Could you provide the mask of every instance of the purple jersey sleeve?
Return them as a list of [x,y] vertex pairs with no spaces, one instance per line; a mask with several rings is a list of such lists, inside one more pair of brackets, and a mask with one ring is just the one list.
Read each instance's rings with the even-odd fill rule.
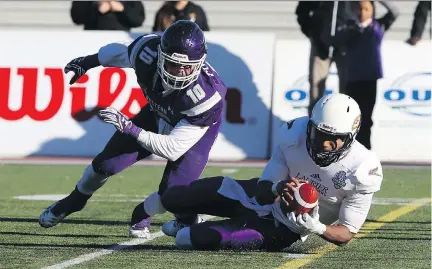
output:
[[185,92],[182,113],[191,124],[201,126],[210,126],[219,121],[223,112],[225,101],[225,96],[227,89],[215,71],[207,66],[205,64],[199,78],[193,86]]

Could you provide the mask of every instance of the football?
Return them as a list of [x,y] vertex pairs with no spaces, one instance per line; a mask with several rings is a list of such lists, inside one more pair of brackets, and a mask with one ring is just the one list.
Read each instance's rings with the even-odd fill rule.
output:
[[319,194],[315,187],[308,183],[303,183],[298,186],[291,195],[293,196],[294,200],[290,201],[286,199],[289,203],[289,211],[293,211],[296,215],[305,213],[309,213],[318,203]]

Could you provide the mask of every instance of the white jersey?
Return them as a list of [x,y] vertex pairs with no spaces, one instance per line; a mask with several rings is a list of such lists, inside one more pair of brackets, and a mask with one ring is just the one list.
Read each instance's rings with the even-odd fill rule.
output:
[[[320,221],[328,226],[337,222],[345,226],[353,233],[357,233],[365,221],[372,202],[373,193],[379,190],[383,177],[382,167],[377,156],[358,142],[354,141],[348,154],[343,158],[327,167],[320,167],[316,165],[307,152],[306,143],[306,134],[308,117],[301,117],[287,123],[280,128],[277,145],[272,156],[259,179],[275,182],[287,179],[291,176],[301,179],[305,179],[315,186],[319,193],[319,209]],[[218,193],[235,200],[239,200],[245,207],[255,210],[260,215],[272,214],[277,221],[284,224],[293,231],[306,236],[305,230],[300,230],[298,226],[292,226],[281,210],[279,201],[271,205],[259,206],[255,199],[247,197],[240,185],[230,178],[226,177]]]
[[[325,167],[320,167],[316,165],[307,152],[306,139],[308,117],[301,117],[287,123],[280,128],[277,145],[271,159],[261,175],[260,180],[269,180],[273,182],[286,179],[290,176],[300,179],[306,179],[310,183],[315,186],[319,193],[319,209],[320,221],[326,225],[330,225],[336,222],[347,227],[353,233],[357,233],[365,221],[371,205],[373,194],[379,190],[383,177],[383,171],[378,157],[358,142],[354,141],[348,154],[337,162]],[[283,223],[288,221],[280,209],[279,202],[272,205],[272,213],[277,220]]]

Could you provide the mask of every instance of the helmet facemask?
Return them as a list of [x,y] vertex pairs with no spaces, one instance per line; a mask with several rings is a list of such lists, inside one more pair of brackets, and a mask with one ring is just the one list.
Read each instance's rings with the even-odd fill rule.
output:
[[[206,53],[198,60],[189,60],[188,56],[184,54],[174,53],[172,55],[166,54],[162,50],[160,45],[158,48],[158,72],[162,80],[162,83],[164,88],[163,95],[167,95],[173,91],[185,89],[197,80],[200,74],[201,70],[206,58]],[[189,72],[183,76],[174,75],[168,72],[167,69],[168,66],[179,68],[182,67],[186,70],[189,70]]]
[[[320,128],[311,121],[313,120],[309,120],[307,128],[307,135],[306,144],[308,152],[310,156],[317,165],[321,167],[326,167],[344,157],[348,153],[352,143],[358,131],[354,133],[334,133]],[[337,141],[339,138],[343,144],[338,150],[336,145],[336,148],[330,151],[324,151],[323,146],[324,141],[330,141],[337,145]]]

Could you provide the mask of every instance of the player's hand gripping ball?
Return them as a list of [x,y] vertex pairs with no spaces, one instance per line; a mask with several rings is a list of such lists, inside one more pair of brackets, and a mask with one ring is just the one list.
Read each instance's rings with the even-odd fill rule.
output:
[[319,194],[315,187],[308,183],[300,183],[293,191],[289,191],[294,200],[289,199],[286,193],[283,193],[284,197],[284,200],[288,202],[287,211],[294,212],[296,216],[305,213],[309,213],[318,203]]

